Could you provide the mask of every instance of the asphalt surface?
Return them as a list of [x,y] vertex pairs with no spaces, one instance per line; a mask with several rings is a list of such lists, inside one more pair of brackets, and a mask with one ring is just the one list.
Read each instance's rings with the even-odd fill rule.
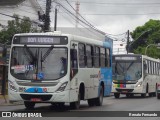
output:
[[[99,106],[89,107],[87,101],[81,101],[81,105],[79,110],[74,110],[70,109],[69,104],[65,104],[65,107],[62,109],[60,109],[50,104],[40,104],[42,103],[37,104],[33,110],[29,110],[29,111],[25,109],[24,105],[6,105],[0,106],[0,111],[5,111],[16,112],[20,113],[23,112],[38,113],[42,113],[42,117],[46,117],[47,119],[51,119],[52,117],[57,118],[54,120],[62,120],[65,118],[70,120],[74,119],[85,120],[85,119],[89,120],[102,120],[107,118],[107,120],[113,119],[118,120],[135,120],[133,119],[140,120],[159,120],[160,118],[160,117],[148,117],[142,116],[143,113],[144,114],[152,114],[154,113],[158,115],[156,116],[160,116],[160,100],[159,100],[155,97],[151,97],[141,98],[141,96],[139,95],[137,95],[131,98],[127,98],[126,96],[122,95],[121,96],[119,99],[115,99],[114,96],[106,97],[105,97],[103,102],[103,106]],[[133,116],[129,116],[129,114],[135,115],[142,114],[138,117]]]

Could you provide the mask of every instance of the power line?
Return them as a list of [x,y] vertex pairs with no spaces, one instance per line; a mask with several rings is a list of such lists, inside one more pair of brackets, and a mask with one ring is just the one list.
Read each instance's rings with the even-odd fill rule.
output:
[[[82,15],[78,13],[80,17],[84,20],[83,23],[88,24],[86,25],[93,29],[102,34],[104,35],[106,34],[102,31],[98,29],[86,20]],[[74,11],[76,11],[68,1],[69,0],[66,0],[66,1]],[[75,17],[82,22],[82,20],[80,20],[76,15]],[[72,14],[73,14],[73,13],[72,12]],[[85,21],[85,22],[84,23],[84,21]]]
[[[98,32],[100,32],[101,34],[102,31],[99,30],[91,24],[80,14],[79,14],[81,18],[84,18],[82,19],[86,21],[85,22],[87,22],[87,26],[89,25],[89,27],[90,27]],[[126,31],[125,33],[117,34],[117,35],[106,33],[102,32],[104,33],[103,34],[110,36],[118,36],[126,34]],[[67,2],[74,11],[76,11],[68,1],[69,0],[64,0],[66,1],[67,1]],[[69,10],[68,12],[74,16],[75,18],[80,19],[78,18],[76,17],[78,16],[73,15],[73,12],[72,14]],[[81,19],[80,21],[82,22]],[[60,4],[60,3],[59,2],[59,4]],[[62,5],[62,4],[61,3],[61,5]],[[64,7],[64,6],[63,5],[63,7]],[[65,10],[66,10],[66,9],[65,8]],[[67,12],[67,14],[68,14],[68,13]],[[83,23],[84,23],[84,22],[83,22]],[[85,23],[85,24],[86,24],[86,23]]]
[[[82,4],[91,4],[104,5],[160,5],[160,3],[158,2],[149,2],[151,3],[147,2],[149,3],[145,2],[129,2],[131,3],[127,2],[101,2],[87,1],[81,1]],[[72,2],[77,2],[75,1],[69,1]]]
[[115,36],[119,36],[124,35],[128,32],[126,32],[119,34],[114,34],[116,35],[112,34],[106,33],[108,35]]
[[[82,20],[78,18],[71,12],[67,9],[61,4],[54,1],[54,2],[58,4],[64,9],[68,12],[73,16],[78,19],[78,20],[91,28],[92,28],[92,27]],[[104,35],[106,33],[100,33]],[[94,28],[94,30],[95,30],[95,29]],[[97,31],[97,30],[96,29],[96,31]]]
[[126,13],[118,14],[104,13],[99,13],[95,14],[97,13],[93,14],[95,13],[91,14],[93,13],[89,14],[90,13],[84,14],[84,13],[81,15],[87,15],[100,16],[107,16],[105,15],[109,16],[113,15],[111,16],[119,16],[123,15],[121,16],[126,15],[132,15],[130,16],[134,15],[132,16],[141,15],[153,15],[160,14],[160,13]]
[[[87,27],[85,27],[85,25],[82,24],[82,23],[79,23],[79,25],[80,25],[85,28],[85,29],[88,30],[89,32],[92,33],[93,36],[97,37],[94,32],[87,28]],[[67,13],[69,16],[71,16],[71,17],[75,21],[77,19],[71,15],[71,14]],[[74,23],[73,22],[71,22],[71,20],[69,20],[66,16],[65,18],[74,26]],[[82,34],[84,31],[82,29],[78,29]],[[65,16],[62,15],[63,17]],[[63,10],[63,9],[62,9]],[[64,12],[64,11],[63,12]]]

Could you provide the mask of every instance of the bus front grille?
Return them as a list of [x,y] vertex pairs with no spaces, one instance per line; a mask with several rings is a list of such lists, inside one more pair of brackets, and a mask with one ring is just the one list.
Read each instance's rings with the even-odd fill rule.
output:
[[126,92],[133,92],[134,89],[116,89],[118,93],[119,92],[121,93]]
[[55,86],[59,83],[57,82],[22,82],[18,81],[17,84],[21,86],[39,86],[46,87],[51,86]]
[[31,100],[33,98],[38,98],[42,100],[43,101],[47,101],[51,99],[52,95],[40,95],[26,94],[20,94],[20,96],[21,96],[23,100]]

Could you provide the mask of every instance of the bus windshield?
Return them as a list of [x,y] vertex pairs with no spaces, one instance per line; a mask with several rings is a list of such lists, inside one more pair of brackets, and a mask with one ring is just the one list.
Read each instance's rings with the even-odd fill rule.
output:
[[137,80],[141,78],[142,74],[142,66],[140,60],[139,62],[135,61],[117,61],[113,63],[113,79],[116,80]]
[[12,49],[11,62],[10,71],[13,76],[18,79],[23,80],[55,80],[60,78],[66,75],[67,71],[67,48],[49,47],[30,47],[26,46],[24,47],[13,47]]

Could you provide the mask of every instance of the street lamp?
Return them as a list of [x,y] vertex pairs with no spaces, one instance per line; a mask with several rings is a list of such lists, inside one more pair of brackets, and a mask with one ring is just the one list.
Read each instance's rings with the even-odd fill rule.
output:
[[147,51],[148,47],[153,46],[160,47],[160,43],[156,44],[150,44],[146,47],[145,52],[145,56],[147,53]]
[[130,46],[142,36],[146,33],[151,31],[153,29],[149,29],[145,31],[140,35],[139,36],[136,40],[132,41],[128,46],[128,49],[129,47],[127,54],[129,52],[130,48]]

